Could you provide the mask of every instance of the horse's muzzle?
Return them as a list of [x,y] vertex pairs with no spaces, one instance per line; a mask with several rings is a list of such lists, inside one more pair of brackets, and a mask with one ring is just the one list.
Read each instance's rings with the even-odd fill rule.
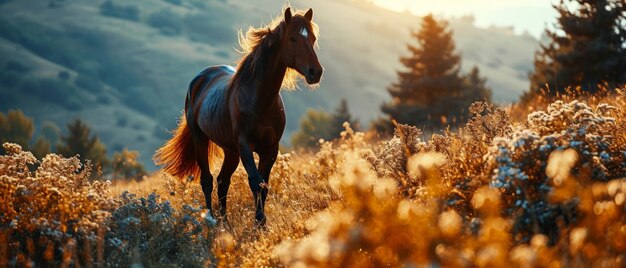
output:
[[323,72],[323,68],[316,68],[310,67],[308,69],[305,77],[308,84],[315,84],[320,82]]

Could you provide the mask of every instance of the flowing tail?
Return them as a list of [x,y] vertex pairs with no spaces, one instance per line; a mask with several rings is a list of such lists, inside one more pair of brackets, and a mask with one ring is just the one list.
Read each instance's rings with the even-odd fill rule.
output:
[[[171,138],[160,148],[156,152],[153,158],[156,165],[162,166],[163,171],[177,178],[182,181],[186,181],[191,176],[193,176],[193,180],[198,180],[200,176],[200,169],[196,161],[196,155],[191,133],[186,121],[185,115],[183,114],[180,120],[177,128],[172,138]],[[209,141],[207,150],[209,163],[212,163],[214,159],[221,155],[221,150],[213,143]]]

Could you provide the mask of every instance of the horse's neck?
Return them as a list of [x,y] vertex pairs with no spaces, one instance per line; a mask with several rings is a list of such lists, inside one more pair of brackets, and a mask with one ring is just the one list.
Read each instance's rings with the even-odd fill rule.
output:
[[[279,94],[286,71],[287,67],[285,66],[280,58],[279,48],[275,48],[271,49],[266,49],[266,51],[261,51],[260,56],[264,59],[255,63],[261,66],[252,66],[260,71],[259,81],[254,81],[248,80],[249,84],[244,87],[245,88],[256,91],[254,95],[256,96],[255,103],[259,108],[269,107],[279,99]],[[247,94],[244,92],[240,92],[240,94]]]
[[280,59],[275,58],[270,60],[266,65],[262,67],[263,73],[262,78],[257,89],[258,96],[266,96],[271,99],[275,99],[277,98],[285,76],[287,67],[284,65]]

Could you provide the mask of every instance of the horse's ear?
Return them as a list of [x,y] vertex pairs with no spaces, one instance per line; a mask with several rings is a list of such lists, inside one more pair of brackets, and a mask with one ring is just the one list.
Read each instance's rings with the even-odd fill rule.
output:
[[275,44],[280,42],[280,41],[282,37],[282,28],[283,27],[279,26],[273,31],[268,27],[268,35],[269,41],[268,46],[271,47]]
[[291,10],[289,6],[285,11],[284,16],[285,21],[288,26],[290,22],[292,17]]
[[313,11],[311,7],[305,14],[304,16],[308,21],[312,21],[313,13]]

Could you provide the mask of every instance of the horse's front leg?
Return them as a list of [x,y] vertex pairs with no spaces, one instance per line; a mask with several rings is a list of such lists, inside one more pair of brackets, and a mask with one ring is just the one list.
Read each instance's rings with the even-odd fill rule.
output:
[[254,161],[252,150],[250,144],[248,140],[244,135],[240,135],[238,141],[239,152],[242,163],[245,169],[248,174],[248,178],[249,186],[253,194],[253,197],[255,201],[256,212],[255,215],[255,219],[258,224],[262,226],[265,224],[265,217],[262,205],[261,198],[262,194],[261,194],[263,186],[262,185],[263,181],[262,177],[257,168]]
[[[268,193],[269,181],[270,174],[278,153],[278,146],[267,152],[260,153],[259,158],[260,156],[259,165],[259,171],[262,177],[263,183],[261,191],[260,200],[260,204],[257,208],[257,212],[260,206],[261,213],[264,215],[264,209]],[[262,223],[264,226],[265,222]]]

